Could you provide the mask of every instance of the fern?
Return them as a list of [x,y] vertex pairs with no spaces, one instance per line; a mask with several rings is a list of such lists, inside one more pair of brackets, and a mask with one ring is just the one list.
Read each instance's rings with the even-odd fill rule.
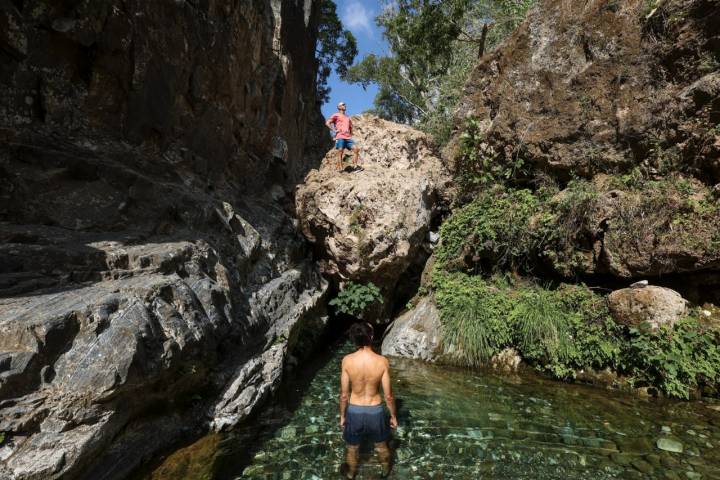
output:
[[338,296],[330,301],[329,304],[335,307],[338,313],[361,317],[362,315],[369,306],[377,302],[382,303],[383,298],[379,288],[371,282],[367,284],[360,284],[352,282],[348,282],[343,289],[339,292]]

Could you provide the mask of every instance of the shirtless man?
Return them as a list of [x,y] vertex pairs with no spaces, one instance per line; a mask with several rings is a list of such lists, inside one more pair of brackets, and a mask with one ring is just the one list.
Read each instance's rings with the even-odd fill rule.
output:
[[337,163],[338,170],[342,172],[342,165],[345,148],[353,152],[353,167],[357,169],[359,160],[359,149],[352,138],[352,132],[353,128],[351,118],[346,115],[346,106],[344,102],[340,102],[337,106],[339,111],[331,116],[326,122],[327,127],[335,131],[335,147],[338,152]]
[[384,394],[385,402],[390,413],[389,427],[393,429],[397,427],[396,408],[391,386],[389,362],[384,356],[376,354],[372,349],[373,327],[367,323],[356,323],[350,329],[350,337],[357,347],[357,351],[344,357],[342,362],[341,373],[340,412],[340,425],[343,430],[343,437],[347,445],[347,478],[353,479],[357,473],[359,458],[359,449],[362,438],[367,438],[373,442],[383,468],[383,477],[390,473],[390,451],[387,444],[390,432],[382,403],[380,386]]

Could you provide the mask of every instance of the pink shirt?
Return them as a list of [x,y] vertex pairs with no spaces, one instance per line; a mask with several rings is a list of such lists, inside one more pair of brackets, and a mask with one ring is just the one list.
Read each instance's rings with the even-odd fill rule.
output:
[[334,124],[336,132],[335,139],[351,139],[352,135],[352,122],[350,117],[341,113],[334,113],[330,118],[328,122]]

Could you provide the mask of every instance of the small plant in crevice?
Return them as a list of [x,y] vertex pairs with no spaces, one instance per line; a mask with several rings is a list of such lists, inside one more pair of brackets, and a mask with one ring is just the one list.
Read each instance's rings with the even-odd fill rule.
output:
[[371,282],[364,284],[355,283],[351,281],[344,286],[335,298],[328,303],[334,307],[338,313],[349,315],[361,318],[368,307],[377,302],[382,303],[383,298],[379,288]]
[[360,202],[353,207],[349,219],[349,228],[351,232],[355,235],[360,236],[363,234],[364,230],[363,226],[365,214],[365,208]]
[[503,154],[499,153],[487,142],[480,122],[474,118],[469,118],[466,123],[465,129],[461,135],[456,169],[458,173],[456,179],[462,191],[467,194],[481,187],[490,185],[511,183],[520,176],[524,174],[525,160],[521,154],[522,148],[510,149]]

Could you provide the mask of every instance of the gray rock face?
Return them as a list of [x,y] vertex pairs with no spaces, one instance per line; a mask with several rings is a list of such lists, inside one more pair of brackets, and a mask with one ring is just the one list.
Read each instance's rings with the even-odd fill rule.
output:
[[647,286],[643,288],[629,288],[613,291],[608,297],[608,302],[612,315],[616,322],[630,326],[637,326],[646,322],[654,330],[662,326],[672,327],[687,312],[687,301],[678,293],[668,288],[653,286]]
[[386,355],[417,359],[432,362],[438,361],[442,357],[441,336],[441,326],[438,309],[430,297],[424,297],[416,306],[399,317],[394,321],[385,335],[382,345],[382,353]]
[[305,243],[296,230],[285,193],[316,161],[310,153],[326,145],[325,137],[307,138],[319,116],[314,99],[314,31],[317,2],[149,2],[133,4],[105,0],[65,5],[0,2],[0,277],[0,430],[7,437],[0,449],[0,479],[125,479],[140,462],[173,443],[211,428],[227,428],[248,417],[275,390],[285,371],[311,350],[326,321],[324,308],[327,285],[309,259]]

